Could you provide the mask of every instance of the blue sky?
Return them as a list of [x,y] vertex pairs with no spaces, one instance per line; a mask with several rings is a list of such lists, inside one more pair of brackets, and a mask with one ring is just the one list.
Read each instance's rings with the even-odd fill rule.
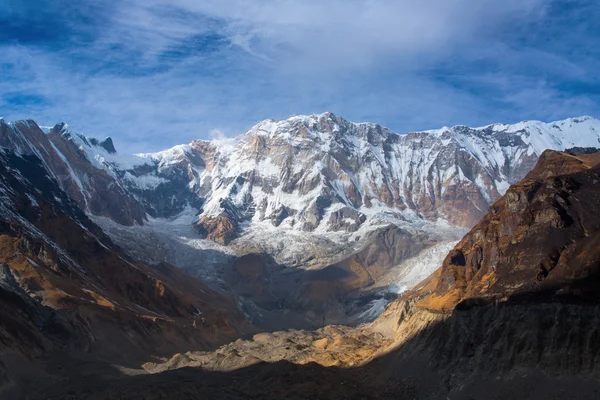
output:
[[352,121],[378,122],[400,133],[457,124],[478,125],[534,119],[550,121],[580,115],[600,116],[600,9],[597,0],[307,0],[142,0],[100,1],[0,0],[0,115],[9,120],[31,118],[46,126],[65,120],[75,129],[91,136],[112,136],[119,151],[154,151],[197,138],[238,135],[262,119],[331,111]]

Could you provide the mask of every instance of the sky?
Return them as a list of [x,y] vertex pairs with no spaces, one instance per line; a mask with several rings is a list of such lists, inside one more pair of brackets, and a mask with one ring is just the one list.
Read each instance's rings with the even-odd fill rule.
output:
[[330,111],[349,120],[377,122],[399,133],[463,124],[473,126],[534,119],[548,121],[583,115],[600,116],[600,2],[594,0],[137,0],[0,0],[0,115],[8,120],[31,118],[43,126],[65,121],[75,130],[96,137],[112,136],[119,152],[155,151],[193,140],[237,136],[261,120]]

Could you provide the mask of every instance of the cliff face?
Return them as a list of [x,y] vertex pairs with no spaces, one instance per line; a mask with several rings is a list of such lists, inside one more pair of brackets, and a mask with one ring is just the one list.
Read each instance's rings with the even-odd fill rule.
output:
[[417,306],[437,311],[447,311],[453,309],[459,302],[504,301],[511,297],[526,293],[570,298],[570,300],[598,301],[597,281],[600,270],[600,218],[598,211],[600,204],[600,157],[598,153],[576,156],[565,153],[545,151],[534,169],[520,182],[510,187],[505,196],[492,205],[488,213],[447,256],[440,270],[429,280],[415,291],[422,297]]
[[114,148],[109,137],[104,142],[77,136],[70,132],[65,124],[60,124],[50,129],[47,134],[32,120],[10,123],[0,120],[0,146],[18,153],[35,156],[39,159],[47,174],[53,178],[64,192],[83,210],[92,214],[108,217],[122,224],[129,225],[142,223],[145,217],[144,210],[109,171],[95,167],[92,160],[88,159],[85,152],[75,138],[81,140],[86,146],[99,148],[103,151],[109,150],[114,153]]

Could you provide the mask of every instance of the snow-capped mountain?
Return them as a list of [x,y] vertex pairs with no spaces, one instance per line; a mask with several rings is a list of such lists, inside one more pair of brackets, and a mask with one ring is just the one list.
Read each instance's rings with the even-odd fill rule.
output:
[[[319,115],[293,118],[283,121],[265,121],[255,126],[244,135],[226,144],[213,144],[205,171],[200,175],[198,194],[206,199],[200,216],[199,225],[209,229],[214,220],[219,218],[231,221],[234,229],[237,222],[257,223],[268,220],[273,226],[306,231],[354,231],[369,220],[375,220],[386,214],[402,219],[422,218],[433,222],[442,218],[455,225],[470,227],[484,214],[491,203],[504,193],[509,185],[524,176],[544,149],[578,146],[598,146],[600,133],[600,121],[589,118],[575,119],[553,124],[533,122],[514,125],[494,125],[477,129],[465,127],[444,128],[436,131],[398,135],[378,125],[351,123],[330,113]],[[191,143],[192,150],[200,143]]]
[[453,225],[470,227],[483,215],[491,203],[504,193],[510,184],[522,178],[546,148],[561,149],[577,146],[599,146],[600,121],[590,117],[575,118],[553,123],[525,122],[513,125],[492,125],[480,128],[460,126],[404,135],[398,135],[376,124],[349,122],[330,113],[320,115],[298,116],[282,121],[264,120],[238,138],[219,141],[196,141],[158,153],[124,157],[71,132],[64,124],[50,129],[50,135],[73,142],[94,167],[104,170],[140,204],[149,216],[172,217],[189,205],[199,210],[198,229],[212,239],[226,244],[250,225],[267,223],[282,230],[327,232],[332,231],[357,231],[362,224],[373,222],[387,215],[402,219],[446,220]]
[[265,120],[235,139],[206,141],[198,140],[157,153],[128,156],[116,152],[110,138],[100,141],[75,133],[64,123],[48,129],[45,136],[33,121],[0,124],[0,145],[39,156],[67,193],[89,214],[105,216],[124,225],[143,224],[146,217],[171,218],[190,207],[199,213],[194,223],[200,234],[225,245],[237,237],[251,232],[254,227],[279,231],[326,233],[331,232],[355,232],[364,227],[378,226],[393,220],[423,223],[444,221],[450,225],[470,227],[484,215],[489,205],[503,194],[510,184],[522,178],[533,166],[541,152],[548,148],[561,150],[575,146],[595,147],[600,145],[600,121],[591,117],[574,118],[552,123],[531,121],[510,125],[498,124],[477,128],[463,126],[399,135],[379,125],[368,123],[352,123],[330,113],[296,117],[281,121]]
[[[250,301],[241,307],[250,314],[269,320],[269,313],[283,313],[291,320],[304,320],[308,326],[348,322],[348,315],[370,315],[386,303],[380,297],[360,294],[383,284],[395,290],[409,288],[424,272],[438,267],[444,254],[426,250],[434,246],[458,240],[512,184],[525,176],[546,148],[600,147],[600,121],[589,116],[550,123],[532,121],[509,125],[498,124],[477,128],[462,126],[400,135],[372,123],[352,123],[330,113],[317,115],[297,116],[282,121],[264,120],[237,138],[210,141],[198,140],[157,153],[124,155],[117,152],[110,138],[99,140],[76,133],[65,123],[42,129],[34,121],[0,122],[0,145],[19,154],[34,154],[67,195],[131,255],[154,264],[167,261]],[[353,296],[363,296],[354,302]]]

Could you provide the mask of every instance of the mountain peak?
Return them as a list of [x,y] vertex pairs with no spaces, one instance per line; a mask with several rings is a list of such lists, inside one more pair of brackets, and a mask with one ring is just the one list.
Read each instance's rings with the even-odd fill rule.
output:
[[50,129],[53,131],[57,133],[58,134],[69,137],[72,133],[72,131],[69,125],[65,122],[61,122],[56,124]]
[[305,115],[301,114],[297,115],[292,115],[289,119],[288,117],[287,121],[297,121],[297,120],[309,122],[315,121],[328,120],[336,120],[339,118],[333,113],[328,111],[323,113],[317,114],[311,114]]
[[106,137],[104,140],[100,141],[98,139],[91,137],[87,137],[88,142],[92,145],[95,146],[99,146],[105,149],[108,153],[113,154],[117,152],[114,146],[114,144],[111,137]]
[[114,146],[112,138],[107,136],[104,140],[99,140],[93,137],[85,136],[79,133],[74,132],[70,126],[65,122],[60,122],[48,130],[48,132],[54,132],[59,135],[64,137],[65,139],[69,139],[73,140],[80,141],[84,144],[89,147],[100,147],[110,154],[114,154],[117,152]]
[[393,132],[377,124],[364,122],[358,123],[349,121],[330,112],[325,112],[320,114],[300,115],[295,115],[283,120],[268,119],[260,122],[246,132],[246,134],[277,138],[289,139],[296,138],[317,139],[322,141],[337,140],[346,137],[359,137],[364,138],[384,135],[388,133],[392,134]]

